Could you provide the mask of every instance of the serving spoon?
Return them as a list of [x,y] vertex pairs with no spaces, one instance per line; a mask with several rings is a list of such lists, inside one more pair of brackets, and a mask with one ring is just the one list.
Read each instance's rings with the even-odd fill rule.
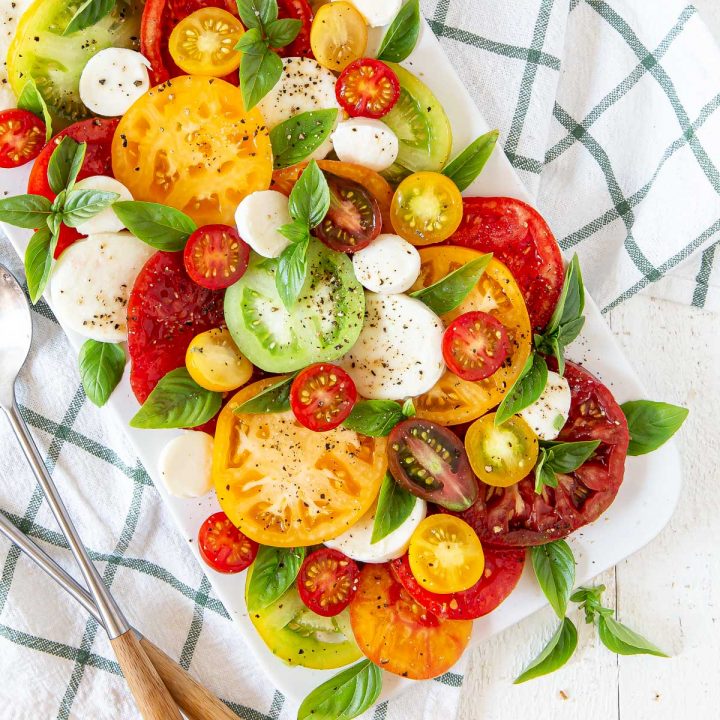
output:
[[29,305],[21,286],[7,268],[0,264],[0,406],[5,413],[33,472],[80,568],[121,668],[140,712],[145,720],[182,720],[177,707],[129,624],[92,563],[28,429],[20,414],[15,397],[15,382],[29,352],[32,339],[32,323]]

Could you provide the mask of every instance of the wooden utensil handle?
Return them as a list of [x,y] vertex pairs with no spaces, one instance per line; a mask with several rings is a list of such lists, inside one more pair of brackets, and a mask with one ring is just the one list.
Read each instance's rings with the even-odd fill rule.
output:
[[116,657],[140,712],[144,720],[182,720],[179,710],[142,647],[136,635],[131,630],[111,640]]
[[177,704],[183,711],[189,720],[238,720],[237,715],[179,665],[147,639],[143,637],[140,642],[148,657],[154,666],[163,682]]

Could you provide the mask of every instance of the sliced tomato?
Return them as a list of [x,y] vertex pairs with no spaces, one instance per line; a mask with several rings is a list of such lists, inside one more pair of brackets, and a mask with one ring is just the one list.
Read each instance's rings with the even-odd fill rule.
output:
[[253,373],[253,365],[240,353],[227,328],[215,328],[195,336],[188,347],[185,358],[186,367],[193,380],[202,387],[213,392],[229,392],[237,389],[249,381]]
[[259,548],[258,544],[245,536],[230,521],[224,512],[220,511],[207,518],[201,526],[198,535],[198,549],[204,561],[213,569],[222,573],[238,573],[248,568],[255,559]]
[[532,474],[516,484],[503,489],[482,484],[477,502],[460,516],[474,528],[483,543],[514,547],[538,545],[562,538],[581,527],[596,520],[612,503],[622,483],[629,439],[628,427],[624,414],[607,387],[581,366],[567,362],[565,374],[571,389],[572,399],[569,418],[557,440],[570,442],[600,440],[600,445],[590,459],[573,473],[558,475],[558,488],[544,487],[541,494],[535,494],[535,480]]
[[340,367],[327,363],[317,363],[305,369],[297,375],[292,384],[290,395],[291,408],[298,421],[307,428],[316,432],[326,432],[339,426],[349,415],[357,399],[357,390],[351,377]]
[[448,240],[448,244],[462,246],[485,252],[494,252],[494,257],[507,265],[523,293],[533,329],[542,329],[547,325],[559,298],[564,278],[563,262],[559,247],[548,225],[539,213],[527,204],[513,198],[492,197],[488,198],[465,198],[463,219],[458,229]]
[[338,550],[323,547],[307,556],[298,574],[297,586],[300,597],[305,605],[316,614],[326,617],[336,616],[348,606],[357,589],[359,577],[359,570],[357,564]]
[[482,576],[478,582],[467,590],[455,593],[443,594],[428,592],[415,578],[411,570],[408,555],[391,562],[393,572],[408,593],[427,610],[440,618],[455,620],[471,620],[484,616],[496,609],[511,593],[519,581],[523,571],[525,560],[525,550],[516,548],[502,549],[484,546],[485,567]]
[[364,56],[366,52],[368,39],[368,28],[364,18],[354,5],[348,2],[334,2],[320,7],[315,15],[310,34],[311,48],[318,63],[334,72],[341,72],[352,62]]
[[352,63],[345,68],[338,79],[336,86],[336,96],[339,103],[351,117],[366,117],[378,119],[389,113],[398,101],[400,94],[400,83],[394,71],[384,63],[378,60],[366,58],[362,58]]
[[0,168],[13,168],[18,167],[34,159],[41,151],[45,143],[45,125],[39,117],[27,110],[16,108],[0,111]]
[[312,25],[314,15],[311,7],[307,0],[278,0],[278,19],[297,19],[301,21],[302,26],[296,38],[291,44],[279,50],[280,57],[313,57],[310,39],[310,32]]
[[193,232],[186,244],[183,255],[185,267],[192,280],[203,287],[213,290],[225,289],[239,280],[247,270],[250,254],[250,248],[239,236],[235,228],[225,225],[218,224],[204,226]]
[[464,380],[475,381],[482,380],[492,375],[500,368],[507,358],[510,347],[506,329],[498,319],[482,311],[474,311],[462,315],[454,320],[446,330],[443,339],[443,356],[449,369]]

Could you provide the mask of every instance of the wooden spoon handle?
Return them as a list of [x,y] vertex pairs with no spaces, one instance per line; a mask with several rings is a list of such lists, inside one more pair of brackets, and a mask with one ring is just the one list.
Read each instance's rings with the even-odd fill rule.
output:
[[140,712],[144,720],[182,720],[179,710],[142,647],[134,631],[130,630],[119,636],[110,640],[120,666]]

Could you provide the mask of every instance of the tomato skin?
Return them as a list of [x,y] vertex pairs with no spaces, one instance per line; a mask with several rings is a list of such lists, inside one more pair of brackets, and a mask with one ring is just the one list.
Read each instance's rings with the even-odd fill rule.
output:
[[335,617],[348,606],[357,590],[359,571],[357,564],[338,550],[323,547],[307,556],[298,574],[297,586],[300,597],[305,605],[315,613],[324,617]]
[[258,544],[248,538],[237,529],[230,521],[224,512],[220,511],[207,518],[200,527],[198,535],[198,549],[203,559],[207,565],[218,572],[229,574],[241,572],[249,567],[255,559],[259,548]]
[[454,320],[446,329],[443,339],[443,356],[449,369],[464,380],[477,381],[489,377],[501,367],[509,352],[509,342],[505,328],[500,321],[487,313],[480,311],[474,311],[462,315]]
[[239,280],[247,270],[250,254],[250,248],[239,236],[235,228],[220,224],[202,226],[192,233],[186,244],[183,254],[185,268],[192,280],[201,286],[211,290],[225,289]]
[[314,16],[313,11],[307,0],[278,0],[278,19],[298,19],[303,23],[300,31],[294,41],[286,47],[279,50],[280,57],[305,57],[314,58],[312,51],[310,40],[310,32]]
[[41,151],[45,143],[45,125],[41,119],[27,110],[15,108],[7,110],[0,111],[0,168],[13,168],[18,167],[34,159]]
[[357,400],[357,389],[352,379],[341,367],[328,363],[317,363],[301,371],[294,380],[291,387],[290,398],[291,409],[299,422],[308,429],[317,432],[325,432],[335,429],[346,420]]
[[348,65],[343,71],[338,79],[336,86],[336,97],[338,102],[351,117],[365,117],[377,119],[381,118],[391,111],[400,96],[400,84],[396,74],[384,63],[378,60],[366,58],[361,58]]

